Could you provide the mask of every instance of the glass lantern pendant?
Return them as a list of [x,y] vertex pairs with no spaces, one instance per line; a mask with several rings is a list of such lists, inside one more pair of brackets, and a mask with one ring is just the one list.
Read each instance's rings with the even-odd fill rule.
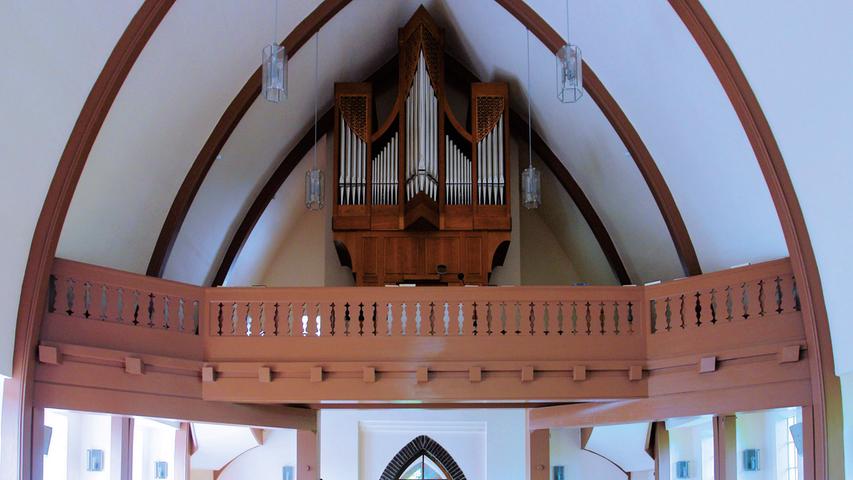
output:
[[573,103],[578,101],[583,95],[582,70],[582,57],[580,49],[576,45],[566,44],[558,51],[556,56],[557,62],[557,82],[558,90],[557,95],[559,100],[563,103]]
[[324,204],[324,184],[325,184],[323,171],[317,168],[312,168],[306,172],[306,183],[305,187],[306,195],[306,207],[310,210],[319,210],[323,208]]
[[275,44],[270,44],[263,48],[262,86],[263,94],[266,100],[274,103],[278,103],[287,97],[287,55],[283,46]]
[[522,205],[528,209],[537,209],[541,204],[540,172],[531,164],[523,171],[521,181],[522,185]]

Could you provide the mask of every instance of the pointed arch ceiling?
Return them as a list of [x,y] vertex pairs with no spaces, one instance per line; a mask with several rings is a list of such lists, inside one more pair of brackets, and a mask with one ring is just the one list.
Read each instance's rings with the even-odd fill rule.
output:
[[[727,39],[731,36],[736,42],[736,52],[739,58],[736,60],[721,37],[718,40],[723,43],[721,49],[717,42],[714,47],[718,51],[724,50],[724,55],[728,55],[728,60],[721,60],[719,56],[713,58],[709,55],[710,62],[716,67],[724,65],[724,69],[736,74],[736,82],[726,87],[736,106],[742,101],[750,104],[747,107],[747,116],[752,116],[756,121],[751,123],[743,121],[743,127],[754,144],[763,142],[778,151],[757,157],[767,181],[759,187],[757,184],[748,185],[749,189],[725,188],[724,189],[714,188],[712,193],[717,196],[730,195],[735,191],[737,206],[746,205],[752,210],[743,215],[739,208],[733,211],[722,211],[736,218],[723,218],[724,215],[717,213],[715,219],[723,218],[723,222],[716,222],[714,218],[707,219],[707,228],[727,231],[730,235],[727,238],[718,233],[704,241],[715,244],[717,251],[733,245],[736,248],[724,255],[708,260],[702,248],[697,248],[704,269],[711,270],[712,268],[704,265],[711,261],[723,264],[721,259],[738,257],[741,260],[749,259],[750,252],[759,252],[757,256],[773,256],[779,250],[778,236],[773,233],[774,229],[750,228],[745,230],[738,227],[756,217],[752,214],[765,208],[760,196],[769,184],[785,230],[798,276],[811,280],[806,289],[814,296],[816,312],[812,313],[818,317],[819,328],[825,327],[825,311],[823,309],[822,295],[814,255],[806,229],[805,222],[784,162],[771,134],[767,120],[758,105],[760,99],[766,108],[769,106],[768,115],[775,128],[782,128],[786,141],[782,146],[789,162],[796,166],[791,172],[798,176],[794,179],[798,187],[805,190],[806,198],[811,202],[806,204],[806,212],[811,226],[819,227],[822,243],[817,246],[822,268],[836,260],[840,251],[828,246],[827,236],[838,236],[838,225],[828,215],[826,219],[818,218],[821,216],[816,205],[822,204],[816,200],[821,194],[827,193],[827,199],[847,198],[839,194],[840,189],[831,189],[826,193],[826,184],[819,179],[812,181],[804,171],[813,171],[814,130],[800,131],[800,118],[797,111],[790,115],[790,108],[797,108],[786,105],[782,107],[780,105],[786,103],[784,100],[790,94],[787,90],[780,94],[778,88],[786,83],[779,80],[779,75],[772,78],[766,77],[772,69],[765,69],[766,63],[763,59],[755,59],[766,55],[768,51],[782,60],[790,58],[790,51],[803,52],[821,50],[827,53],[807,60],[806,64],[814,67],[812,71],[819,71],[839,58],[850,58],[843,54],[845,47],[850,45],[850,38],[838,38],[837,32],[848,31],[840,23],[845,17],[839,11],[849,11],[849,4],[842,9],[836,5],[823,7],[806,12],[790,12],[767,2],[756,2],[743,14],[743,5],[737,2],[722,2],[711,11],[715,21],[723,20]],[[33,183],[45,188],[37,192],[28,192],[19,199],[39,205],[57,159],[61,158],[36,228],[36,240],[31,247],[25,277],[19,268],[13,268],[7,282],[10,286],[18,285],[21,277],[24,277],[17,333],[19,339],[31,335],[31,327],[39,317],[39,292],[46,283],[45,265],[48,265],[54,253],[54,244],[58,239],[52,232],[63,227],[67,203],[72,195],[76,178],[85,163],[85,157],[78,161],[65,156],[51,155],[36,148],[26,152],[27,161],[44,162],[43,174],[37,177],[28,173],[26,182],[19,182],[28,187]],[[68,131],[71,132],[66,145],[66,153],[79,147],[86,151],[92,144],[78,132],[71,130],[74,115],[79,114],[78,121],[84,120],[89,107],[94,114],[107,116],[106,125],[117,120],[112,117],[120,117],[116,107],[110,110],[113,98],[105,98],[105,103],[97,104],[101,99],[95,89],[90,95],[81,113],[79,108],[85,96],[86,86],[82,91],[64,89],[58,95],[43,95],[49,88],[39,89],[33,87],[38,81],[51,78],[55,65],[48,62],[15,62],[30,67],[24,75],[10,77],[3,80],[4,86],[8,82],[13,86],[23,87],[14,91],[22,91],[21,99],[32,99],[41,96],[55,99],[51,108],[53,123],[44,124],[44,120],[27,112],[33,111],[30,104],[27,111],[15,118],[20,128],[11,128],[11,135],[28,128],[42,133],[41,141],[49,148],[51,145],[65,144]],[[114,200],[119,200],[110,204],[114,209],[123,211],[125,216],[143,223],[141,230],[144,232],[152,226],[145,222],[145,217],[134,217],[141,210],[156,209],[162,196],[170,199],[168,187],[161,188],[155,182],[161,179],[158,169],[161,165],[148,165],[149,169],[142,173],[150,173],[150,175],[134,176],[131,170],[124,170],[130,162],[121,156],[122,151],[107,151],[120,164],[110,171],[102,166],[84,174],[84,176],[94,176],[94,181],[87,180],[87,186],[96,189],[102,185],[117,183],[128,186],[131,199],[128,201],[121,198],[123,193],[105,192],[100,200],[109,203]],[[70,225],[67,222],[65,231],[78,230],[69,234],[71,239],[61,250],[72,255],[91,256],[95,249],[102,254],[108,253],[102,249],[112,243],[100,237],[110,236],[114,216],[109,215],[94,219],[84,219],[82,224]],[[666,134],[672,116],[667,110],[674,107],[668,103],[666,98],[654,95],[655,89],[646,89],[650,85],[645,81],[636,81],[623,91],[611,87],[611,90],[626,112],[637,125],[639,133],[645,137],[645,130],[656,128],[644,121],[640,124],[626,106],[629,100],[625,92],[633,92],[635,97],[632,102],[644,105],[642,100],[648,98],[650,107],[661,108],[664,114],[662,124],[657,127]],[[651,57],[665,57],[666,48],[657,48],[663,39],[669,41],[674,27],[677,31],[680,26],[671,24],[668,19],[654,18],[651,42],[649,42],[649,36],[629,36],[625,41],[634,42],[632,48],[641,49],[651,44],[654,47],[638,56],[647,61]],[[791,45],[793,36],[782,35],[781,29],[774,31],[773,27],[763,28],[774,33],[766,41],[763,35],[756,39],[754,24],[743,26],[743,20],[764,18],[763,14],[772,9],[772,18],[781,24],[796,18],[802,34],[799,37],[800,45]],[[81,48],[85,55],[65,48],[62,57],[94,59],[90,66],[99,65],[105,57],[104,48],[107,52],[113,44],[109,39],[115,38],[116,30],[104,31],[104,38],[96,39],[71,35],[75,39],[89,48]],[[137,85],[131,94],[146,97],[137,103],[142,113],[148,110],[172,111],[162,105],[160,90],[166,87],[153,81],[151,85],[132,81],[139,64],[135,65],[127,82],[122,87],[121,97],[129,85]],[[843,89],[844,80],[850,72],[839,72],[839,69],[834,66],[816,74],[825,88],[813,92],[802,92],[802,102],[815,102],[815,105]],[[826,127],[826,139],[840,141],[839,150],[825,149],[822,152],[836,155],[849,145],[849,140],[843,139],[833,127],[843,126],[843,121],[834,125],[835,119],[844,117],[849,110],[849,99],[837,98],[831,112],[843,112],[842,114],[829,117],[813,118],[816,128]],[[113,264],[122,269],[122,263],[132,263],[142,257],[144,263],[147,255],[137,255],[140,245],[146,242],[123,244],[114,242],[122,250],[96,263]],[[84,10],[62,12],[56,10],[48,15],[38,14],[49,31],[51,26],[69,24],[69,18],[82,18]],[[145,142],[134,142],[135,145],[151,148],[145,151],[150,154],[149,158],[160,159],[162,151],[156,151],[158,137],[145,128],[143,116],[141,123],[131,125],[131,129],[138,129],[140,135],[149,135],[147,138],[154,140],[146,144]],[[90,18],[97,17],[101,21],[109,20],[109,24],[120,29],[124,21],[128,17],[100,11]],[[639,63],[653,72],[653,80],[665,77],[685,66],[677,64],[670,69],[659,70],[651,67],[654,63]],[[184,37],[190,37],[186,32],[196,33],[196,27],[207,34],[211,24],[206,22],[186,22],[184,18]],[[827,268],[829,274],[825,281],[837,289],[844,284],[844,276],[837,274],[837,269]],[[182,122],[167,117],[148,116],[156,119],[162,129],[186,126]],[[750,75],[750,81],[758,83],[756,99],[736,61],[747,61],[746,73]],[[41,42],[28,42],[27,46],[37,53],[55,52],[55,42],[46,48]],[[230,69],[222,67],[214,73],[204,70],[204,77],[193,77],[196,80],[200,79],[216,78],[218,81],[225,74],[226,77]],[[607,82],[610,87],[612,72],[606,75],[598,68],[598,61],[606,60],[605,56],[592,59],[588,50],[587,57],[594,64],[605,82]],[[681,178],[672,178],[667,169],[660,168],[672,188],[679,206],[682,206],[681,196],[673,186],[673,180],[681,180]],[[87,237],[79,232],[89,227],[89,238],[95,244],[89,250],[75,243]],[[128,238],[127,231],[131,230],[131,238],[136,231],[124,224],[123,221],[116,225],[116,231],[123,238]],[[78,65],[67,70],[72,75],[82,72],[84,75],[94,75],[90,68]],[[194,74],[199,70],[197,63],[190,62],[189,67],[180,62],[164,62],[172,67],[179,66],[189,68]],[[743,195],[749,195],[750,190],[760,190],[756,198],[759,201],[754,204],[744,200]],[[149,195],[140,196],[136,190],[141,184],[150,188]],[[736,243],[747,237],[754,244],[742,249]],[[23,353],[16,355],[16,365],[19,363],[17,357],[24,358],[32,351],[26,348],[16,350]],[[14,28],[3,29],[4,33],[16,38],[21,35]],[[16,212],[24,223],[34,218],[25,212]],[[630,68],[630,64],[620,74],[630,77],[638,70]],[[638,16],[638,23],[644,24],[645,34],[649,34],[648,20]],[[190,140],[196,132],[189,128],[181,130]],[[204,90],[211,86],[204,82],[196,81],[195,87]],[[832,332],[840,334],[840,338],[850,334],[849,330],[837,329]],[[139,4],[139,2],[122,7],[122,12],[132,14],[129,8]],[[843,295],[835,295],[836,307],[843,303]],[[19,22],[25,15],[10,15],[8,18]],[[697,116],[705,113],[702,108],[689,110]],[[717,102],[718,96],[707,97],[707,102],[700,104]],[[688,229],[692,230],[690,215],[685,213]],[[24,225],[24,235],[32,231],[32,225]],[[735,98],[746,89],[747,97],[739,100]],[[481,59],[478,68],[489,68],[487,63]],[[198,7],[198,3],[190,0],[182,4]],[[831,157],[821,165],[836,165]],[[220,26],[220,32],[230,33],[228,26]],[[576,41],[583,44],[587,50],[588,41],[582,38]],[[687,185],[683,190],[690,194],[694,185]],[[661,158],[650,143],[650,147],[657,160]],[[186,56],[185,49],[176,49],[176,53]],[[181,38],[171,37],[175,44],[181,44]],[[817,333],[823,338],[828,334],[824,329]],[[712,210],[719,204],[711,202],[707,207]],[[673,41],[682,41],[682,35],[675,35]],[[68,114],[72,116],[65,120],[56,116]],[[685,162],[694,162],[691,156],[684,156]],[[168,160],[185,161],[177,156],[168,158]],[[15,9],[28,10],[21,6],[30,4],[15,5]],[[840,371],[849,371],[849,361]],[[619,25],[608,25],[619,33]],[[27,58],[42,58],[40,55],[27,55]],[[84,79],[78,85],[92,85]],[[830,38],[834,39],[827,45],[820,44]],[[136,151],[132,160],[136,161],[140,159]],[[56,29],[68,37],[67,30]],[[143,200],[140,206],[133,203],[135,200]],[[690,84],[683,85],[682,90],[690,89]],[[679,144],[688,141],[678,137]],[[843,268],[844,262],[838,262],[838,268]],[[14,254],[22,249],[9,249]],[[141,58],[147,56],[147,50],[142,52]],[[558,18],[554,15],[545,15],[546,18]],[[770,248],[762,250],[755,244]],[[161,32],[158,28],[155,37],[159,37]],[[226,61],[233,66],[233,58]],[[22,344],[22,347],[31,346],[31,343]],[[168,69],[159,70],[161,72],[172,72]],[[722,74],[717,74],[725,84]],[[833,227],[827,227],[827,222],[831,222]],[[751,235],[758,230],[759,236]],[[536,9],[541,11],[537,1]],[[656,31],[661,37],[654,37]],[[831,372],[831,368],[823,370],[826,372]],[[216,99],[216,94],[208,97]],[[830,59],[830,61],[821,62],[823,59]],[[55,59],[55,56],[48,56],[47,58]],[[183,164],[185,171],[189,167]],[[112,173],[112,177],[103,173]],[[643,70],[643,75],[650,75]],[[69,175],[70,180],[62,175]],[[103,213],[101,208],[96,213]],[[749,174],[748,167],[744,173]],[[239,36],[236,29],[233,33]],[[94,195],[92,192],[83,195]],[[120,259],[116,262],[112,262],[113,259]],[[28,84],[29,80],[37,80]],[[13,165],[21,165],[20,161]],[[80,189],[76,189],[80,197]],[[15,307],[9,302],[10,308]],[[661,102],[663,105],[658,105],[656,102]],[[816,188],[814,182],[819,182]],[[840,227],[846,229],[846,224]],[[12,318],[12,314],[5,317]],[[723,142],[725,137],[720,137]],[[227,103],[227,99],[221,101]]]
[[[191,0],[174,5],[132,70],[97,140],[72,205],[60,247],[60,255],[144,273],[172,199],[218,117],[244,81],[257,66],[257,53],[268,37],[258,25],[270,22],[262,7],[239,8],[222,5],[212,10]],[[706,270],[786,255],[785,246],[767,189],[754,187],[761,178],[747,142],[722,89],[683,24],[669,6],[637,9],[636,18],[617,9],[592,9],[584,2],[572,2],[574,17],[584,19],[573,31],[573,41],[584,46],[586,61],[594,67],[654,157],[692,236],[700,264]],[[554,57],[544,45],[534,41],[531,62],[535,75],[532,93],[534,126],[572,173],[602,219],[633,279],[644,281],[682,276],[680,261],[655,198],[606,115],[587,95],[576,105],[564,106],[554,100]],[[293,147],[312,119],[313,55],[298,54],[290,60],[290,98],[280,106],[254,101],[214,161],[188,212],[164,271],[166,277],[197,283],[208,281],[245,211],[284,153]],[[519,78],[524,78],[524,28],[501,4],[454,1],[425,1],[427,8],[447,29],[450,48],[482,78],[510,81],[517,105],[525,105]],[[375,0],[355,0],[332,15],[320,36],[320,85],[365,76],[393,52],[397,29],[419,5],[418,1],[382,2]],[[308,0],[289,3],[278,30],[289,32],[322,3]],[[532,1],[529,5],[558,31],[565,15],[558,2]],[[645,51],[609,32],[627,29],[659,46]],[[198,39],[180,40],[191,23],[204,32]],[[733,196],[713,193],[732,179],[737,187]],[[113,234],[92,240],[90,232],[109,224]],[[733,230],[752,239],[734,245],[728,238]],[[320,92],[321,110],[332,102],[330,89]],[[629,74],[647,62],[641,83]],[[159,73],[182,71],[180,79]]]

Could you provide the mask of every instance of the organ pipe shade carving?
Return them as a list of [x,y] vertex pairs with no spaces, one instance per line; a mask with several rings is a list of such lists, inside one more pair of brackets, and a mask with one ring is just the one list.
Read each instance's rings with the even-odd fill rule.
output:
[[583,95],[582,70],[582,53],[578,46],[569,44],[565,44],[556,54],[557,80],[557,97],[563,103],[573,103],[578,101]]
[[262,89],[264,97],[267,101],[278,103],[287,97],[287,55],[284,47],[276,44],[270,44],[263,49],[262,58]]

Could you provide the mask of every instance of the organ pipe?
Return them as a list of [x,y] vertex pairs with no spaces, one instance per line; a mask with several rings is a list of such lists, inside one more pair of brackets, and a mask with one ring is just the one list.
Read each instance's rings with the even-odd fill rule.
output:
[[382,148],[373,159],[372,164],[373,171],[372,178],[373,204],[378,205],[397,205],[397,185],[398,181],[397,172],[397,163],[398,140],[399,136],[396,132]]
[[504,170],[505,165],[503,139],[503,115],[501,114],[496,124],[477,144],[477,172],[478,200],[481,205],[504,205],[506,176]]
[[339,205],[355,205],[364,204],[366,199],[366,167],[367,145],[348,125],[343,115],[341,115],[339,172],[338,183]]

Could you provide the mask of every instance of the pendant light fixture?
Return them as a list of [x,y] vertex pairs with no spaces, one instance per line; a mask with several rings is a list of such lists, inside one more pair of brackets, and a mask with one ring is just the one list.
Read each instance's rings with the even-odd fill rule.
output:
[[275,4],[273,42],[264,48],[262,54],[262,89],[264,97],[267,101],[278,103],[287,97],[287,54],[283,45],[279,45],[277,36],[278,16],[278,0],[274,0]]
[[314,115],[314,134],[313,165],[311,169],[306,172],[305,184],[306,198],[306,207],[310,210],[319,210],[323,208],[324,204],[324,189],[325,181],[323,171],[318,168],[317,159],[317,155],[318,145],[317,141],[318,131],[318,93],[320,88],[319,77],[319,29],[315,35],[315,76]]
[[563,103],[576,103],[583,95],[582,70],[582,56],[581,51],[578,46],[570,43],[569,36],[569,7],[568,0],[566,0],[566,18],[567,26],[566,43],[556,54],[557,80],[557,97]]
[[530,63],[530,31],[527,29],[527,92],[528,114],[528,155],[529,165],[522,173],[522,205],[528,209],[534,209],[539,207],[541,203],[540,172],[532,165],[532,125],[531,102]]

